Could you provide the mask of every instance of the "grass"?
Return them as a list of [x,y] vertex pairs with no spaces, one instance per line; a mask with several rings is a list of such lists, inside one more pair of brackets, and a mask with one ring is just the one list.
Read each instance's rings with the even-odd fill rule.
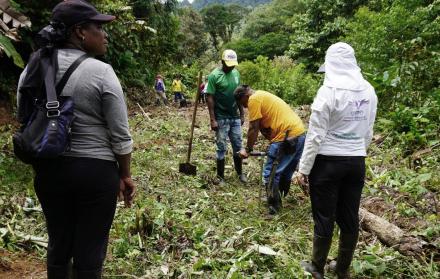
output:
[[[195,132],[192,162],[197,165],[198,175],[194,177],[182,175],[178,171],[178,166],[186,157],[191,111],[172,109],[155,108],[150,111],[151,121],[138,114],[131,115],[130,122],[135,143],[135,150],[133,154],[133,176],[139,188],[134,208],[126,209],[119,205],[111,233],[107,259],[105,265],[105,278],[312,278],[301,270],[300,261],[310,258],[313,227],[309,200],[292,184],[292,192],[284,202],[284,208],[281,214],[273,218],[268,217],[264,203],[260,203],[260,166],[257,158],[248,159],[244,169],[249,175],[249,182],[246,186],[239,182],[232,167],[232,156],[228,153],[226,173],[227,185],[221,188],[213,184],[214,176],[215,153],[214,134],[208,130],[208,116],[205,109],[199,115]],[[393,220],[430,220],[414,228],[408,227],[409,231],[422,235],[437,245],[440,234],[438,230],[439,218],[426,206],[430,204],[428,193],[438,195],[438,176],[435,162],[416,172],[407,168],[398,161],[397,151],[388,147],[386,143],[372,148],[373,155],[369,160],[369,180],[364,190],[365,197],[380,197],[383,204],[391,204],[391,210],[384,216]],[[3,130],[0,140],[3,152],[0,158],[0,171],[2,175],[0,203],[0,223],[12,225],[12,230],[21,231],[34,235],[44,236],[44,223],[40,212],[25,214],[22,209],[25,197],[36,199],[32,189],[31,170],[11,157],[10,130]],[[421,262],[401,255],[392,249],[383,245],[371,234],[362,232],[353,264],[354,278],[440,278],[439,263],[427,255],[426,260]],[[32,251],[44,258],[44,250],[31,243],[21,241],[7,232],[0,240],[0,247],[5,247],[11,251]],[[337,245],[335,237],[330,256],[335,258]],[[416,183],[428,191],[411,191]],[[430,173],[430,177],[416,178],[422,173]],[[260,142],[260,149],[264,148],[266,142]],[[424,204],[421,197],[426,197]]]

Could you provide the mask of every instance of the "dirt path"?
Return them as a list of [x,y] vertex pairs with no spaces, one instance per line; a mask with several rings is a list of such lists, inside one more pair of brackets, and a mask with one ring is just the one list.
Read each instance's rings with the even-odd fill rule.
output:
[[15,253],[13,254],[5,250],[0,249],[0,279],[41,279],[46,278],[46,270],[44,261],[38,259],[35,255],[22,253],[20,254]]

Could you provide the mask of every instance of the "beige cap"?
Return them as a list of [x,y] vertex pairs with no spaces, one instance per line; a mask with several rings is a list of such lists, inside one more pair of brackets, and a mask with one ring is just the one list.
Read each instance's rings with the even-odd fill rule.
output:
[[236,52],[232,50],[228,49],[225,49],[222,55],[222,59],[228,67],[236,66],[238,65],[237,56]]

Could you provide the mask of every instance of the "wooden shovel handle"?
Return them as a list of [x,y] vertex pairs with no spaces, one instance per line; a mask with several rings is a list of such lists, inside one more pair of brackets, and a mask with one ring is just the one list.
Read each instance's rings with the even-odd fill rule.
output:
[[200,97],[200,90],[199,90],[202,80],[202,72],[199,72],[198,79],[197,87],[197,91],[195,100],[194,105],[194,112],[193,112],[191,128],[189,143],[187,158],[187,163],[190,163],[191,154],[192,150],[192,145],[194,129],[196,116],[198,104],[198,101]]

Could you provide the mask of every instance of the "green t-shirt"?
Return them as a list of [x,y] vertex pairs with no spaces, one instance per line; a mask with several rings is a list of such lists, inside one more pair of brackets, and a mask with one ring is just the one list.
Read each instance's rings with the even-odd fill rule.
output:
[[240,118],[238,108],[236,101],[234,97],[234,92],[240,82],[240,75],[238,70],[234,69],[230,72],[226,74],[221,68],[217,68],[211,72],[208,77],[208,85],[206,93],[214,96],[215,104],[214,110],[215,112],[215,116],[217,120],[223,119],[234,118]]

